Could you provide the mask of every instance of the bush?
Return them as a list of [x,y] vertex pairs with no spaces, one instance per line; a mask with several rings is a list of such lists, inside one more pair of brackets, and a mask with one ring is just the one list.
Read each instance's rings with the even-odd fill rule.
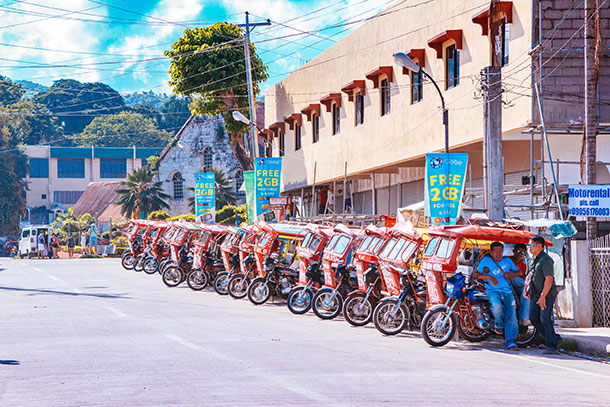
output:
[[128,242],[126,237],[120,236],[111,241],[110,244],[111,244],[118,248],[119,247],[128,247]]
[[128,247],[115,247],[115,250],[114,255],[120,256],[122,255],[124,251],[128,249]]
[[173,217],[168,218],[168,220],[173,221],[180,220],[184,220],[190,222],[195,222],[195,215],[193,214],[184,214],[186,215],[181,215]]
[[101,238],[104,239],[109,240],[111,235],[112,234],[108,231],[101,233]]
[[236,207],[232,205],[228,205],[224,207],[216,213],[216,222],[226,225],[235,225],[247,221],[247,208],[245,204]]
[[220,223],[224,221],[232,216],[234,216],[236,207],[233,205],[226,205],[221,209],[216,212],[216,214],[215,218],[216,222]]
[[157,210],[159,211],[154,211],[149,215],[148,219],[155,220],[165,220],[171,217],[169,214],[162,210]]

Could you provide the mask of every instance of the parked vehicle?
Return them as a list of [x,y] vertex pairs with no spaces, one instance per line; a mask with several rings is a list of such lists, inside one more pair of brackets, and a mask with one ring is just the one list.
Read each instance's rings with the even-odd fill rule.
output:
[[287,306],[290,311],[295,314],[304,314],[311,308],[313,297],[318,290],[324,283],[322,270],[320,266],[322,254],[326,245],[333,235],[332,229],[313,224],[306,225],[307,233],[301,244],[297,249],[299,257],[299,276],[298,285],[293,288],[287,299]]
[[381,293],[383,298],[376,305],[373,314],[373,320],[376,328],[385,335],[395,335],[401,332],[406,328],[412,329],[419,329],[420,323],[426,311],[426,300],[425,281],[419,267],[419,257],[423,241],[422,236],[414,229],[410,223],[399,223],[388,231],[389,238],[379,253],[378,257],[381,274],[384,284],[384,288]]
[[132,270],[135,265],[137,256],[143,252],[144,248],[144,243],[142,239],[142,236],[146,230],[149,222],[145,220],[132,220],[123,233],[128,241],[128,249],[124,251],[121,257],[121,265],[127,270]]
[[[422,265],[426,275],[429,309],[422,321],[421,330],[424,341],[433,346],[443,346],[451,340],[457,330],[464,339],[473,342],[480,342],[489,337],[493,328],[493,316],[489,307],[489,301],[483,287],[471,280],[470,276],[478,263],[489,251],[489,244],[494,241],[506,243],[520,243],[527,244],[533,233],[508,227],[494,227],[475,225],[465,226],[443,226],[431,227],[428,232],[431,237],[424,251]],[[536,334],[534,326],[520,326],[516,341],[519,346],[527,346],[534,341]],[[471,259],[465,259],[469,256],[460,256],[466,249],[472,254]]]
[[314,313],[321,319],[332,319],[336,317],[341,313],[343,302],[349,292],[351,292],[357,285],[356,281],[350,275],[353,268],[351,264],[353,253],[357,244],[358,231],[353,230],[342,224],[338,224],[333,229],[334,234],[330,241],[324,250],[322,261],[324,276],[324,286],[320,288],[314,296],[312,305]]
[[251,247],[259,236],[260,230],[258,226],[244,225],[227,247],[221,247],[223,255],[223,262],[225,265],[225,271],[218,273],[213,282],[214,290],[221,295],[228,295],[228,284],[231,277],[236,274],[241,272],[245,272],[246,268],[251,266],[245,262]]
[[211,225],[205,224],[200,226],[203,229],[199,236],[193,241],[193,260],[192,269],[187,277],[187,283],[190,288],[196,291],[204,289],[215,277],[223,269],[222,262],[219,258],[219,246],[223,239],[227,235],[228,228],[221,225]]
[[238,244],[239,248],[240,269],[231,274],[226,277],[227,281],[226,286],[227,293],[234,299],[239,299],[243,298],[247,295],[247,291],[250,281],[258,275],[257,271],[256,258],[254,253],[254,249],[258,241],[265,238],[268,233],[257,227],[258,228],[252,230],[243,237]]
[[286,299],[298,280],[298,264],[293,264],[295,260],[296,249],[305,236],[306,232],[305,228],[301,226],[276,224],[271,225],[262,224],[261,228],[266,232],[254,245],[254,253],[259,276],[249,284],[247,294],[249,299],[253,304],[258,305],[266,303],[272,294]]
[[355,265],[358,285],[356,289],[348,294],[343,304],[342,313],[347,322],[354,326],[363,326],[369,323],[372,317],[374,308],[381,297],[381,293],[384,287],[383,281],[380,274],[378,254],[386,240],[387,233],[386,228],[380,228],[370,224],[364,231],[366,236],[355,252]]
[[172,261],[170,265],[166,266],[162,276],[163,282],[169,287],[174,287],[180,284],[185,280],[192,268],[192,256],[189,256],[192,243],[203,229],[195,223],[181,222],[177,224],[177,230],[172,237],[170,250]]
[[169,250],[162,238],[165,232],[169,227],[168,223],[160,222],[154,226],[154,227],[148,238],[147,248],[144,250],[147,254],[143,264],[143,271],[148,274],[154,274],[158,272],[160,263],[163,259],[170,256]]
[[19,255],[31,257],[37,254],[38,235],[44,231],[48,236],[52,228],[48,225],[30,225],[22,228],[19,242]]

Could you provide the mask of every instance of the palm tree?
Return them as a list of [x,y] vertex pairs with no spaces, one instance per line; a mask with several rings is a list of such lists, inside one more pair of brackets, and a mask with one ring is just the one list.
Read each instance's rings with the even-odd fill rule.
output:
[[[216,208],[220,209],[227,205],[235,204],[237,197],[233,190],[229,180],[223,170],[213,167],[212,169],[215,179],[215,200]],[[194,194],[188,198],[189,207],[194,212]],[[190,191],[194,191],[194,188],[186,188]]]
[[116,191],[120,196],[117,204],[121,206],[121,212],[124,216],[138,218],[142,216],[146,217],[150,212],[170,207],[165,200],[171,198],[162,191],[162,182],[153,182],[155,173],[146,167],[142,167],[128,175],[128,180],[122,183],[124,188]]

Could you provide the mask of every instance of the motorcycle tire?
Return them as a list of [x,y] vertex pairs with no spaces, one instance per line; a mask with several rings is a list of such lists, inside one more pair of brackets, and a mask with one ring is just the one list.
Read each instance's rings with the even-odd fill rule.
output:
[[132,270],[133,269],[135,264],[135,260],[136,260],[132,253],[128,253],[128,254],[122,257],[121,263],[124,269],[128,270]]
[[165,258],[161,260],[159,264],[159,274],[162,275],[167,267],[172,264],[172,262],[169,258]]
[[[422,320],[421,331],[423,339],[430,345],[437,347],[443,346],[450,342],[454,335],[458,324],[454,315],[447,319],[447,310],[447,307],[440,307],[433,310],[428,311]],[[447,320],[445,326],[441,327],[440,322]]]
[[144,262],[146,258],[142,256],[143,257],[138,256],[138,259],[137,257],[133,267],[134,271],[139,272],[143,271],[144,267]]
[[183,275],[182,271],[178,266],[173,265],[166,268],[163,274],[162,279],[165,285],[169,287],[175,287],[179,285],[183,280]]
[[[458,318],[459,320],[458,326],[457,326],[460,336],[470,342],[476,343],[484,340],[488,338],[491,334],[491,330],[485,330],[475,327],[471,329],[464,326],[465,322],[466,323],[470,321],[463,321]],[[474,325],[473,321],[470,325]]]
[[312,305],[314,313],[321,319],[327,320],[336,318],[341,313],[343,300],[340,294],[336,292],[333,298],[329,301],[333,293],[333,290],[329,288],[321,288],[314,297]]
[[190,288],[195,291],[201,291],[207,286],[209,282],[209,278],[206,272],[202,270],[193,270],[188,274],[187,279],[187,283]]
[[148,257],[144,262],[143,266],[143,270],[146,274],[150,275],[155,274],[158,270],[158,260],[152,257]]
[[[396,299],[390,299],[388,300],[382,301],[375,307],[372,318],[375,326],[380,333],[387,335],[396,335],[403,331],[407,325],[410,317],[410,313],[408,308],[402,304],[397,308],[398,302]],[[393,317],[391,314],[395,312]]]
[[232,276],[229,280],[227,285],[227,289],[228,293],[232,298],[237,299],[242,299],[247,296],[250,279],[245,276],[241,272]]
[[348,323],[354,326],[363,326],[368,324],[371,320],[374,308],[369,298],[365,300],[365,293],[355,293],[348,297],[344,302],[342,312],[344,317]]
[[227,272],[220,272],[222,273],[218,273],[213,282],[213,287],[216,292],[220,295],[228,295],[227,287],[228,281],[228,277],[229,273]]
[[516,342],[519,347],[527,347],[533,344],[536,340],[537,336],[537,332],[536,328],[532,325],[527,326],[519,325],[519,330],[516,338]]
[[271,289],[268,282],[262,277],[258,277],[253,280],[250,284],[248,288],[247,293],[248,298],[253,304],[258,305],[265,304],[263,303],[267,302],[271,295]]
[[303,287],[295,287],[290,293],[287,299],[287,307],[293,314],[300,315],[304,314],[310,310],[312,306],[312,302],[314,295],[312,291]]

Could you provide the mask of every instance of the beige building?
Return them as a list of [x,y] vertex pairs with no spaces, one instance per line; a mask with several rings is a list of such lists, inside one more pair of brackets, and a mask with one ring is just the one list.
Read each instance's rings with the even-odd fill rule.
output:
[[159,153],[162,148],[116,147],[86,147],[82,148],[72,147],[27,146],[25,152],[29,159],[30,170],[26,179],[28,187],[26,202],[31,211],[31,219],[33,223],[47,223],[53,220],[56,212],[65,210],[74,205],[91,182],[114,181],[125,181],[128,174],[146,164],[146,158]]
[[[432,2],[407,3],[398,1],[267,91],[265,95],[265,132],[273,140],[274,156],[283,155],[282,188],[284,194],[304,197],[306,215],[312,206],[312,185],[335,185],[336,193],[343,188],[344,176],[352,183],[347,195],[357,213],[395,214],[396,208],[422,201],[424,197],[424,153],[444,150],[444,134],[439,96],[431,81],[393,64],[393,54],[400,51],[405,53],[438,82],[449,112],[449,133],[451,152],[469,152],[469,169],[466,182],[466,205],[483,208],[483,157],[484,111],[481,70],[491,64],[491,49],[488,28],[489,2],[437,0]],[[499,2],[497,14],[500,28],[494,43],[502,65],[503,95],[502,123],[506,210],[509,215],[528,218],[545,211],[544,202],[549,202],[552,179],[548,163],[541,167],[540,118],[534,85],[539,85],[544,116],[553,156],[569,163],[559,164],[558,185],[579,182],[577,163],[580,159],[584,86],[582,27],[584,23],[582,3],[566,0],[548,1],[516,0]],[[610,111],[608,103],[599,103],[600,134],[598,140],[599,160],[610,161],[610,141],[607,136]],[[602,54],[599,76],[600,96],[610,93],[610,62],[607,51]],[[603,6],[600,21],[602,39],[610,37],[610,9]],[[601,164],[597,182],[610,181],[607,169]],[[531,196],[529,191],[530,173],[536,185]],[[341,212],[341,194],[336,194],[337,212]],[[533,211],[531,204],[543,206]]]

